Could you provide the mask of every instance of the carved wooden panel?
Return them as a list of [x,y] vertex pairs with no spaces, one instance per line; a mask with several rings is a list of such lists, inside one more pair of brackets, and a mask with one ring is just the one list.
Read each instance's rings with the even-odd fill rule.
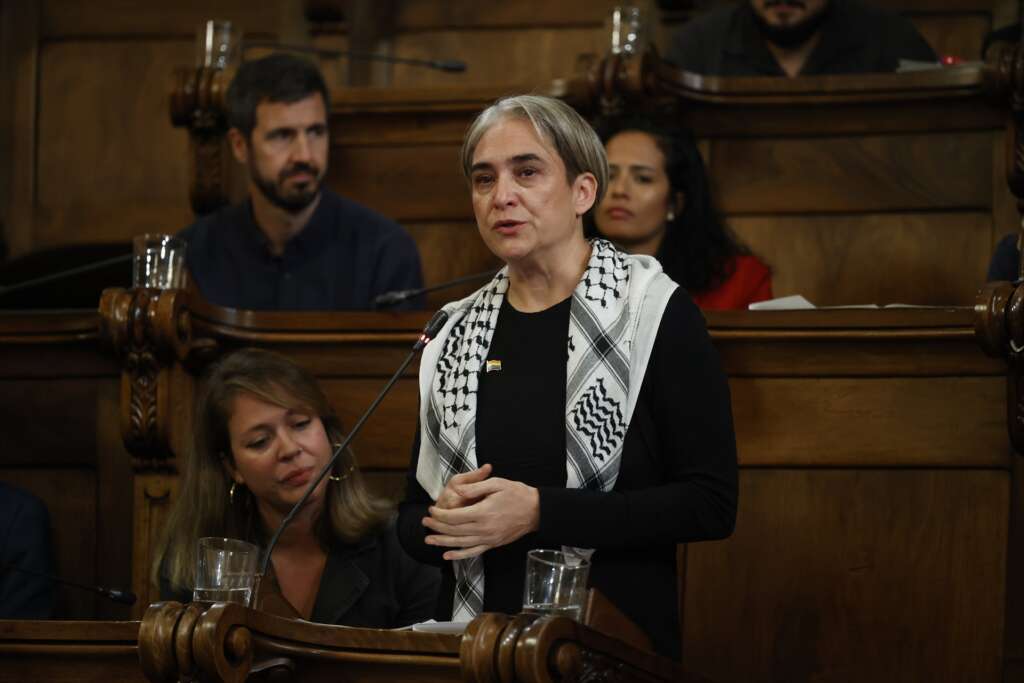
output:
[[1002,135],[1001,131],[888,136],[729,139],[711,141],[709,166],[715,182],[720,208],[727,214],[870,212],[977,208],[992,203],[992,152]]
[[990,254],[991,216],[983,213],[914,213],[850,215],[799,215],[732,217],[728,221],[743,242],[772,268],[774,296],[800,294],[816,305],[875,304],[970,305],[984,278]]
[[[988,467],[1005,466],[1007,452],[1004,416],[991,408],[1000,404],[1005,389],[1003,377],[883,378],[731,379],[734,417],[741,465],[752,467],[778,465],[813,466],[927,466]],[[913,406],[914,419],[908,419],[908,406]],[[953,424],[965,425],[965,429],[950,429]],[[800,428],[811,423],[815,429]]]
[[926,680],[1000,680],[1009,478],[1005,470],[957,470],[937,471],[905,470],[745,470],[741,476],[740,507],[735,535],[728,541],[688,545],[683,656],[689,667],[716,680],[770,681],[843,680],[921,681]]

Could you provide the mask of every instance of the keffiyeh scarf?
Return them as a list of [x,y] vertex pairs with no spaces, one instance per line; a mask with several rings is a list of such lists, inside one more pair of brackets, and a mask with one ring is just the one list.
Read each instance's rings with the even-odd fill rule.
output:
[[[572,296],[568,338],[566,428],[567,487],[610,492],[616,481],[624,442],[665,305],[677,285],[662,273],[659,263],[651,257],[626,255],[604,240],[595,240],[587,267]],[[486,360],[501,306],[509,285],[506,267],[483,287],[465,299],[446,305],[450,320],[424,352],[420,366],[420,448],[417,467],[417,480],[435,501],[453,475],[477,469],[475,422],[478,379]],[[483,560],[480,556],[454,562],[456,584],[452,619],[467,622],[482,610],[484,590]]]

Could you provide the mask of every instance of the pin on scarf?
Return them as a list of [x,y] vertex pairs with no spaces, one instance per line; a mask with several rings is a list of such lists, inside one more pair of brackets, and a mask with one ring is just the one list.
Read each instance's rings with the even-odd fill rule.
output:
[[501,360],[490,360],[490,359],[486,361],[485,371],[488,373],[492,372],[499,372],[502,368],[502,364]]

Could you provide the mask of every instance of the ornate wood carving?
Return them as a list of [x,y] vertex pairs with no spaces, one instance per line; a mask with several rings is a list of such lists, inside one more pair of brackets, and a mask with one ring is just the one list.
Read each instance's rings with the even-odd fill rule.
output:
[[179,68],[174,71],[170,99],[170,115],[173,126],[187,128],[189,132],[191,157],[190,170],[190,198],[193,211],[198,215],[209,213],[228,202],[227,184],[230,156],[225,147],[225,134],[227,130],[225,95],[234,72],[230,69],[225,70],[205,68]]
[[245,680],[252,666],[254,647],[252,635],[245,623],[247,611],[244,607],[231,603],[204,604],[195,602],[186,606],[173,602],[152,604],[147,611],[139,631],[139,657],[143,671],[151,682],[172,683],[179,680],[222,681],[226,683],[240,683]]
[[[980,290],[975,304],[975,325],[976,337],[987,354],[1006,359],[1008,363],[1007,382],[1007,425],[1012,445],[1019,454],[1024,452],[1024,331],[1024,258],[1017,279],[1014,283],[1001,282],[989,283]],[[988,92],[995,98],[1009,104],[1009,115],[1006,133],[1006,181],[1011,192],[1017,200],[1017,211],[1024,217],[1024,44],[1003,45],[990,59],[985,72],[985,85]],[[1024,237],[1024,221],[1021,222],[1021,237]]]
[[185,361],[192,342],[190,315],[186,307],[187,293],[181,290],[160,290],[140,288],[132,290],[109,289],[104,292],[100,304],[100,337],[122,359],[121,412],[121,430],[126,448],[133,455],[136,471],[160,471],[173,470],[173,454],[169,438],[169,400],[171,368],[175,361]]

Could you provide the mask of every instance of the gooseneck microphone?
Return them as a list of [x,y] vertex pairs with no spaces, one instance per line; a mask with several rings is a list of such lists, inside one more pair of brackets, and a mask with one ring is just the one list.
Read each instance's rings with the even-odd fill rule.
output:
[[133,592],[103,587],[104,586],[82,584],[55,576],[51,574],[27,569],[10,562],[0,562],[0,567],[9,569],[26,574],[47,579],[57,584],[69,586],[101,595],[115,602],[131,606],[136,602],[137,598]]
[[282,521],[269,542],[260,567],[259,577],[266,576],[270,564],[272,552],[281,535],[325,476],[331,471],[336,461],[378,406],[413,359],[440,331],[450,316],[443,310],[439,310],[432,317],[400,366],[341,443],[334,451],[331,457],[319,473],[312,481],[303,495]]
[[374,298],[373,304],[376,309],[390,307],[427,293],[452,287],[461,284],[493,277],[499,271],[495,269],[461,277],[456,279],[427,287],[415,289],[397,290],[383,293]]
[[254,41],[244,40],[243,50],[253,47],[264,47],[277,48],[290,51],[302,52],[329,57],[347,57],[352,59],[411,65],[429,68],[450,73],[460,73],[466,71],[467,67],[464,61],[451,59],[434,60],[400,57],[365,52],[337,50],[294,44],[285,44],[272,41]]

